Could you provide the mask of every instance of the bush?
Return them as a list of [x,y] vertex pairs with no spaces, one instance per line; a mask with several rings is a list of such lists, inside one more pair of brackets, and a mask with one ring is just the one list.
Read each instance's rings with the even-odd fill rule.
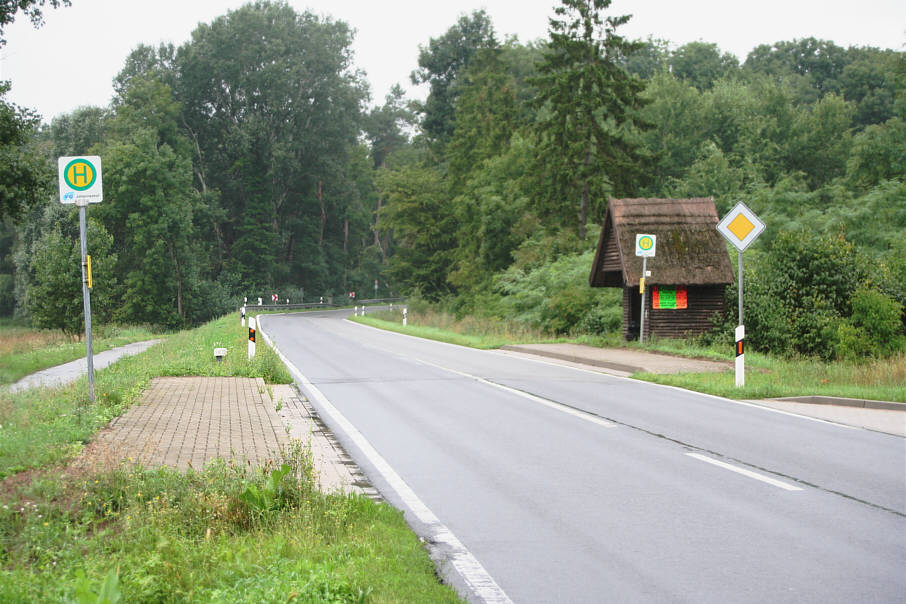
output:
[[866,261],[843,236],[817,235],[807,231],[789,231],[778,234],[767,254],[759,258],[750,272],[746,274],[745,314],[747,337],[753,349],[770,351],[776,354],[802,353],[830,359],[838,353],[851,354],[860,347],[858,334],[842,326],[852,312],[851,298],[868,276]]
[[833,335],[835,340],[834,347],[834,355],[837,359],[844,360],[855,360],[871,356],[872,346],[870,339],[863,329],[856,327],[847,320],[838,324],[836,331]]
[[861,288],[854,293],[851,302],[852,311],[851,320],[854,326],[863,330],[868,338],[872,341],[873,347],[884,354],[891,354],[901,346],[900,337],[903,328],[901,318],[903,311],[903,305],[890,297],[874,289]]
[[615,304],[613,301],[600,301],[591,308],[580,322],[578,327],[581,332],[592,335],[601,335],[616,332],[621,329],[623,312],[621,303],[618,299]]
[[591,311],[594,306],[594,294],[589,286],[564,289],[555,292],[551,298],[544,303],[541,313],[541,328],[556,334],[566,334],[575,328]]
[[5,317],[12,316],[15,309],[16,300],[14,290],[14,277],[10,274],[0,274],[0,317]]

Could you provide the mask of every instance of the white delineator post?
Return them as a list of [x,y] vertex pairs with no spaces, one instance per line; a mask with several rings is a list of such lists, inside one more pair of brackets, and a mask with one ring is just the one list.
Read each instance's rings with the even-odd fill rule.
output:
[[736,326],[735,334],[736,346],[735,369],[735,385],[742,388],[745,384],[744,341],[745,333],[745,329],[743,325]]
[[251,360],[255,356],[256,348],[256,321],[254,317],[248,317],[249,328],[248,357]]
[[406,326],[407,324],[407,307],[404,307],[403,310],[403,326]]

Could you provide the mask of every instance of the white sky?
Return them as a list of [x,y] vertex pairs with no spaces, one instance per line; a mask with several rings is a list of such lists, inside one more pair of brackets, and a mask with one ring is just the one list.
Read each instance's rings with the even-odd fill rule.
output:
[[[46,24],[37,31],[22,15],[4,31],[8,43],[0,52],[0,80],[12,80],[12,89],[6,100],[36,110],[46,120],[84,105],[107,106],[112,96],[112,80],[122,67],[128,54],[140,43],[155,45],[166,42],[182,45],[199,22],[207,22],[246,3],[242,0],[72,0],[72,7],[45,10]],[[633,14],[632,20],[618,31],[629,38],[661,38],[678,45],[697,40],[713,43],[744,60],[747,53],[759,44],[813,36],[844,46],[871,46],[906,50],[906,1],[902,0],[745,0],[614,0],[609,14]],[[368,74],[374,103],[380,103],[394,83],[400,83],[411,97],[423,97],[424,91],[413,88],[407,76],[417,66],[418,48],[453,25],[459,16],[484,7],[492,18],[499,40],[514,34],[523,42],[547,37],[548,18],[559,0],[292,0],[288,3],[300,12],[306,9],[344,21],[357,30],[354,46],[356,65]]]

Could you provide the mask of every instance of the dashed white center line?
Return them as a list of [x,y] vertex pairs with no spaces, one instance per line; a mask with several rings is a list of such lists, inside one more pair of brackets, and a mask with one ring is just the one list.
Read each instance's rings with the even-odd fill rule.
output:
[[756,472],[749,470],[730,464],[696,453],[686,453],[686,455],[693,458],[722,468],[771,485],[789,491],[801,491],[801,488]]

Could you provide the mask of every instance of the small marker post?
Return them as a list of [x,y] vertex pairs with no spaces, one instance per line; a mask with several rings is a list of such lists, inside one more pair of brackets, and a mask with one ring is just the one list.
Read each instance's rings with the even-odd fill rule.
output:
[[743,325],[736,326],[735,335],[736,344],[735,369],[735,383],[736,387],[743,387],[745,383],[744,345],[745,329]]
[[249,326],[248,333],[249,331],[248,340],[248,357],[250,360],[255,356],[256,350],[256,319],[253,317],[249,317],[248,322]]

